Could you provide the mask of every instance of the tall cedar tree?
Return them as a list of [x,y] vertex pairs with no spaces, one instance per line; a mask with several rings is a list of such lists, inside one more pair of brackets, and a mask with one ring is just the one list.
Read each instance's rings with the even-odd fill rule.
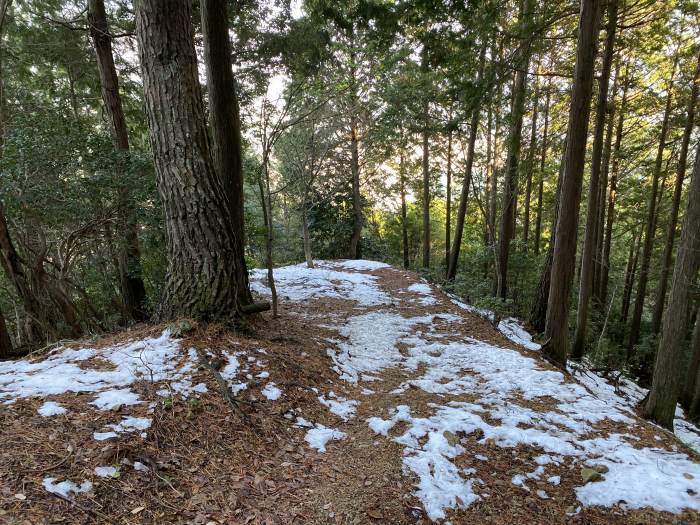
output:
[[557,221],[545,331],[546,343],[542,349],[549,360],[561,367],[565,367],[568,351],[568,319],[570,295],[573,283],[576,252],[576,242],[580,203],[592,90],[592,85],[600,21],[600,0],[583,0],[581,3],[576,62],[567,133],[567,143],[565,168],[561,189],[560,211]]
[[111,125],[111,132],[115,149],[123,157],[118,160],[116,168],[117,176],[121,179],[118,188],[118,206],[121,238],[118,262],[121,289],[124,304],[129,316],[136,321],[145,321],[148,317],[146,298],[146,292],[141,272],[139,240],[135,206],[129,185],[123,181],[125,162],[130,149],[128,131],[119,88],[119,83],[112,51],[112,39],[105,11],[104,0],[88,0],[88,24],[96,55],[105,112]]
[[679,56],[675,57],[671,76],[666,89],[666,103],[660,131],[657,150],[652,177],[652,184],[648,204],[641,256],[639,264],[639,278],[632,316],[630,323],[629,335],[627,347],[627,358],[630,358],[635,346],[639,340],[639,334],[646,295],[652,251],[656,234],[658,197],[659,191],[659,182],[663,169],[663,159],[668,131],[672,104],[674,79]]
[[[211,146],[213,161],[226,192],[231,210],[232,228],[237,245],[236,252],[241,256],[237,264],[245,270],[244,246],[245,242],[243,188],[243,179],[241,129],[237,89],[232,71],[227,4],[226,0],[201,0],[200,5],[209,101],[210,126],[212,139]],[[247,279],[247,272],[243,271],[237,273],[239,280],[237,287],[240,304],[247,304],[251,302]]]
[[596,107],[596,118],[594,134],[588,197],[588,207],[581,265],[576,326],[571,356],[575,359],[579,359],[583,356],[586,340],[589,304],[593,283],[594,263],[593,259],[597,244],[597,240],[595,235],[598,222],[600,198],[600,191],[599,187],[604,140],[604,133],[608,100],[608,87],[612,66],[617,25],[617,0],[609,0],[607,11],[607,32]]
[[683,363],[683,343],[687,330],[689,314],[689,303],[691,291],[697,281],[697,276],[700,265],[700,235],[698,235],[698,224],[700,224],[700,143],[696,152],[695,164],[688,192],[688,201],[675,263],[668,306],[664,315],[662,333],[657,354],[652,384],[644,409],[645,416],[662,426],[672,431],[676,407],[680,389],[679,377]]
[[515,74],[513,85],[512,106],[508,139],[508,151],[506,160],[501,219],[499,229],[499,237],[497,267],[497,296],[505,301],[507,294],[507,277],[510,247],[510,243],[514,236],[515,224],[516,202],[521,141],[526,89],[526,83],[531,51],[530,52],[533,0],[522,0],[519,24],[519,33],[522,39],[519,50],[517,62],[518,68]]
[[163,319],[185,316],[207,319],[231,319],[240,313],[238,282],[247,283],[246,267],[240,264],[242,258],[233,228],[230,203],[212,160],[198,76],[190,3],[179,0],[139,0],[136,4],[136,33],[138,38],[143,81],[145,104],[156,171],[156,183],[164,209],[168,265],[160,314]]
[[660,329],[665,302],[668,278],[673,258],[672,254],[675,240],[681,198],[686,172],[688,149],[695,122],[695,107],[697,102],[700,79],[700,55],[698,61],[692,81],[691,93],[688,101],[686,122],[679,152],[671,211],[668,221],[665,244],[655,306],[652,321],[652,332],[657,335]]

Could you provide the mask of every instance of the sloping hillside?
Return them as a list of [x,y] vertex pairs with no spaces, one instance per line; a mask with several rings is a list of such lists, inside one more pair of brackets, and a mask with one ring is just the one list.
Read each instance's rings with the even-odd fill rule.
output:
[[[195,326],[184,321],[175,326],[145,328],[91,344],[71,345],[31,359],[0,363],[0,412],[3,447],[0,457],[0,517],[10,523],[287,523],[681,523],[700,520],[700,464],[694,452],[675,437],[637,417],[632,407],[644,393],[633,384],[612,385],[584,369],[565,376],[539,357],[537,346],[514,320],[501,321],[497,329],[478,311],[420,281],[414,274],[369,261],[346,261],[280,268],[275,273],[283,305],[279,319],[256,319],[244,334],[218,326]],[[700,443],[697,428],[679,418],[680,436],[693,447]],[[266,295],[262,272],[253,272],[253,290]]]

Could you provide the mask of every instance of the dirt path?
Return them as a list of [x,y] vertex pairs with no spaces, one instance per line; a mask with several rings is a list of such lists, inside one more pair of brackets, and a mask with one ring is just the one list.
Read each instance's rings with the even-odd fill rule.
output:
[[[169,328],[184,335],[179,342],[159,336],[164,327],[152,327],[104,340],[93,350],[61,351],[44,360],[0,366],[0,436],[5,444],[0,456],[0,523],[240,523],[385,524],[453,523],[698,523],[700,467],[691,452],[672,436],[638,419],[630,408],[637,391],[616,392],[606,382],[586,377],[583,385],[551,368],[536,352],[514,343],[489,323],[410,273],[369,262],[328,263],[309,271],[300,265],[276,270],[282,305],[279,319],[258,319],[245,334],[234,334],[220,326],[195,327],[185,323]],[[47,389],[58,369],[75,382],[99,373],[97,386]],[[47,477],[53,484],[90,482],[90,489],[58,495],[46,488]],[[233,410],[217,389],[217,373],[234,391],[240,407]],[[113,398],[115,390],[132,402],[95,409],[96,398]],[[66,411],[46,418],[36,412],[48,400]],[[127,421],[147,421],[142,432],[124,427]],[[197,355],[204,355],[218,372],[201,366]],[[253,287],[264,295],[265,285],[254,277]],[[115,473],[103,478],[97,472],[110,466]],[[149,363],[142,375],[137,371],[140,362]],[[97,440],[112,429],[114,437]],[[601,479],[585,483],[582,475]]]

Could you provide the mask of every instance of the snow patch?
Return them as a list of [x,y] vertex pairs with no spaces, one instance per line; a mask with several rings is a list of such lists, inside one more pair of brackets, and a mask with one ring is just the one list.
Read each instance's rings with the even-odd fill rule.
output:
[[266,384],[266,385],[262,391],[262,394],[269,400],[274,401],[278,399],[282,396],[282,391],[273,383],[271,382]]
[[79,485],[67,480],[56,483],[56,478],[50,477],[43,478],[42,484],[45,490],[51,493],[59,495],[68,499],[71,493],[81,493],[91,491],[94,485],[89,481],[85,480]]
[[41,405],[37,411],[41,416],[47,417],[64,414],[68,411],[62,406],[58,403],[50,401],[47,401]]
[[305,436],[305,440],[308,442],[310,447],[315,449],[322,453],[326,451],[326,444],[332,440],[341,440],[345,439],[346,435],[345,433],[333,428],[326,427],[317,423],[314,427],[308,430]]

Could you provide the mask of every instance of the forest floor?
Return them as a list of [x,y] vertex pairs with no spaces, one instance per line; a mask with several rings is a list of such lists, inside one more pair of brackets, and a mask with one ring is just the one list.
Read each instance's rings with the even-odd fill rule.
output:
[[[645,392],[627,381],[612,383],[581,367],[563,375],[540,357],[538,347],[514,320],[501,321],[497,328],[480,312],[420,280],[415,274],[368,261],[325,262],[312,270],[300,265],[275,270],[282,305],[278,319],[260,315],[241,333],[218,325],[198,326],[193,323],[143,327],[95,341],[82,341],[19,361],[0,363],[0,522],[15,523],[370,524],[403,524],[700,523],[700,455],[700,433],[679,416],[676,429],[683,440],[637,417],[634,406]],[[253,290],[266,295],[261,273],[253,272]],[[221,384],[235,395],[230,400],[222,393]]]

